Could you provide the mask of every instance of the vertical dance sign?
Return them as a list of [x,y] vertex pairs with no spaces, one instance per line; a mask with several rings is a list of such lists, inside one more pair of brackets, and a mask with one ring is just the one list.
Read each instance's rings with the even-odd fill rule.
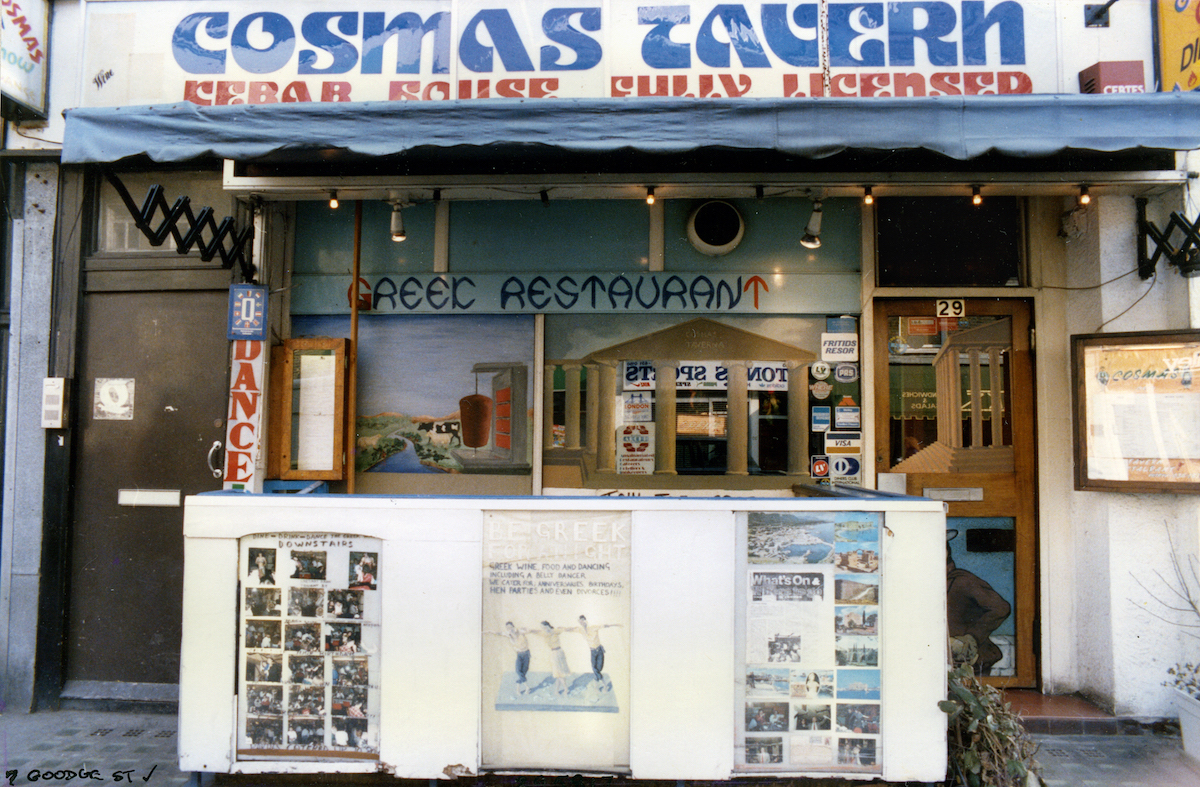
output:
[[630,513],[626,512],[496,512],[485,512],[483,591],[483,763],[485,768],[562,768],[618,772],[628,772],[629,742]]

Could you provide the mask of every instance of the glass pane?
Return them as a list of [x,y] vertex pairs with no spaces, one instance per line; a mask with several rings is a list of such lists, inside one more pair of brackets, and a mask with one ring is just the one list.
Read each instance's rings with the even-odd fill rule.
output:
[[1012,443],[1010,365],[1012,338],[1011,318],[987,316],[948,319],[922,316],[890,316],[889,320],[890,466],[894,469],[901,463],[923,454],[903,470],[914,472],[950,472],[952,464],[957,472],[993,472],[1011,470],[1011,447]]
[[977,675],[1012,676],[1016,674],[1015,647],[1015,520],[1010,517],[947,517],[947,606],[949,633],[955,662],[972,662]]
[[[223,189],[220,175],[216,173],[186,172],[122,173],[118,176],[136,205],[141,209],[151,185],[163,185],[163,196],[169,208],[180,196],[188,196],[194,217],[203,207],[213,207],[213,219],[219,223],[233,212],[234,201]],[[134,218],[112,185],[105,181],[101,185],[99,207],[98,252],[175,252],[174,240],[170,237],[162,246],[154,247],[136,226]],[[162,211],[157,211],[151,221],[152,227],[157,228],[164,218]],[[186,218],[181,218],[180,233],[186,233],[189,228]],[[199,251],[194,248],[191,253],[198,255]]]

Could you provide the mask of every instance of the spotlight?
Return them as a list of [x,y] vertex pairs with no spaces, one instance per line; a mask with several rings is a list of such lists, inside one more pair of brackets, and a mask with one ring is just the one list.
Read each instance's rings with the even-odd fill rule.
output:
[[982,199],[980,186],[976,185],[972,185],[972,204],[978,206],[982,204]]
[[390,223],[391,240],[395,242],[400,242],[406,240],[406,232],[404,226],[401,203],[395,201],[392,205],[392,211]]
[[1087,185],[1081,185],[1079,188],[1079,193],[1077,202],[1081,206],[1086,206],[1090,204],[1091,200],[1088,187]]
[[329,207],[332,209],[337,209],[340,203],[339,202],[336,189],[330,192]]
[[646,204],[651,205],[655,204],[656,199],[655,194],[655,188],[652,186],[647,187],[646,200]]
[[863,204],[868,205],[873,205],[874,201],[872,186],[868,185],[864,187]]
[[805,228],[805,233],[800,242],[802,246],[811,249],[815,249],[819,248],[821,244],[819,236],[821,230],[822,204],[820,200],[815,200],[813,203],[812,212]]

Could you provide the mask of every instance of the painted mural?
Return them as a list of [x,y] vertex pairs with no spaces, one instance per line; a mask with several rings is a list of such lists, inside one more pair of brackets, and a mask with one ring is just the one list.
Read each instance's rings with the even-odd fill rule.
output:
[[[533,365],[533,318],[528,316],[433,316],[373,315],[360,319],[359,330],[355,467],[356,473],[529,473],[530,467],[531,394],[528,386]],[[293,320],[293,336],[349,336],[349,316],[295,316]]]

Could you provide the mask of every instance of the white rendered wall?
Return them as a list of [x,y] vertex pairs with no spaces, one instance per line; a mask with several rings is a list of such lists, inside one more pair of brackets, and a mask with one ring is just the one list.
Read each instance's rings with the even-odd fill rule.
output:
[[[1038,382],[1040,575],[1043,689],[1048,693],[1081,692],[1119,715],[1148,718],[1174,716],[1168,691],[1162,684],[1168,667],[1178,660],[1194,659],[1194,641],[1189,643],[1178,627],[1160,618],[1173,616],[1150,597],[1139,581],[1162,599],[1169,593],[1158,576],[1172,576],[1168,532],[1183,560],[1196,553],[1200,500],[1190,495],[1076,492],[1073,480],[1070,335],[1103,332],[1180,329],[1189,327],[1191,283],[1160,261],[1156,280],[1143,281],[1135,274],[1111,281],[1136,267],[1136,215],[1133,197],[1104,197],[1096,200],[1078,225],[1082,233],[1064,240],[1044,229],[1032,240],[1042,288],[1037,298],[1037,368]],[[1151,200],[1148,217],[1162,228],[1170,211],[1183,208],[1177,197]],[[1072,201],[1034,203],[1047,227],[1053,213],[1071,210]],[[1054,287],[1086,288],[1110,282],[1096,289],[1050,289]]]
[[[881,595],[881,745],[885,780],[939,782],[945,772],[946,718],[936,705],[945,693],[944,515],[941,504],[926,500],[543,498],[394,498],[359,496],[213,495],[187,498],[185,516],[184,636],[180,688],[180,760],[183,771],[310,771],[375,770],[375,763],[234,762],[235,702],[231,668],[237,659],[237,539],[244,535],[277,532],[350,533],[383,539],[379,570],[383,607],[381,657],[380,758],[387,771],[404,778],[444,778],[447,767],[458,765],[477,773],[480,759],[483,511],[630,511],[632,516],[630,764],[634,779],[728,779],[733,773],[737,715],[735,707],[736,545],[737,511],[883,511]],[[846,774],[847,778],[875,778],[870,774]]]

